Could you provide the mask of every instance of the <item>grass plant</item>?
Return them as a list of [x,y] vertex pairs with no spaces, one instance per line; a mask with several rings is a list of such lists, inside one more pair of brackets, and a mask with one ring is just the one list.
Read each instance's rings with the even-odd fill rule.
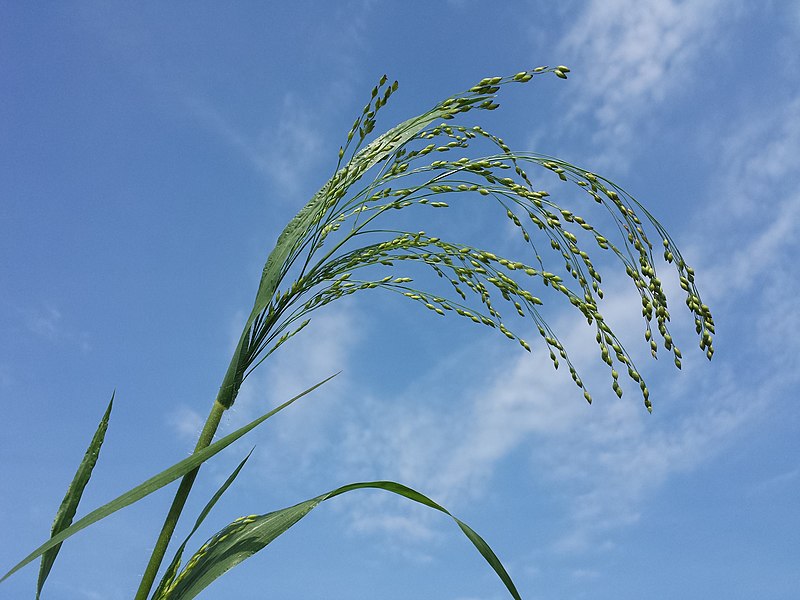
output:
[[[397,294],[441,316],[452,314],[493,329],[529,352],[542,346],[556,368],[563,364],[588,403],[593,399],[566,349],[540,312],[544,288],[550,288],[595,329],[598,357],[609,368],[612,391],[622,397],[621,372],[637,386],[646,410],[652,410],[649,390],[633,360],[600,311],[603,296],[602,281],[592,256],[604,251],[614,256],[640,296],[645,339],[654,358],[662,348],[680,369],[682,356],[669,331],[671,314],[654,259],[659,254],[675,268],[703,350],[711,360],[714,322],[696,287],[694,273],[667,232],[644,207],[620,187],[596,173],[551,156],[511,150],[502,139],[479,126],[463,124],[466,113],[497,110],[496,94],[506,85],[525,84],[545,75],[567,79],[568,67],[538,67],[506,77],[486,77],[466,91],[443,100],[429,110],[375,136],[376,116],[397,90],[398,84],[382,77],[340,147],[335,173],[285,227],[265,264],[252,307],[193,454],[73,523],[74,515],[101,448],[111,410],[110,404],[57,514],[50,539],[13,567],[3,579],[41,556],[37,599],[63,542],[77,532],[180,478],[178,487],[135,596],[136,600],[186,600],[196,596],[220,575],[269,544],[320,503],[355,490],[371,488],[394,493],[449,515],[491,566],[514,599],[521,596],[497,556],[477,533],[429,497],[398,483],[385,481],[351,483],[281,510],[238,518],[209,539],[185,562],[183,556],[193,534],[247,462],[247,456],[208,503],[156,583],[177,524],[201,464],[304,395],[322,385],[328,378],[217,442],[211,443],[224,412],[233,406],[244,380],[277,349],[308,326],[314,310],[363,290],[379,289]],[[474,199],[491,204],[513,225],[529,250],[524,257],[510,257],[421,231],[398,229],[393,218],[398,212],[418,211],[420,222],[425,223],[425,211],[440,210]],[[584,191],[586,204],[570,209],[555,201],[548,191],[534,185],[533,169],[548,171],[561,180]],[[432,289],[415,281],[413,265],[419,265],[438,276],[441,285]],[[523,318],[540,343],[519,334],[504,313]],[[588,215],[599,207],[613,225],[602,232]]]

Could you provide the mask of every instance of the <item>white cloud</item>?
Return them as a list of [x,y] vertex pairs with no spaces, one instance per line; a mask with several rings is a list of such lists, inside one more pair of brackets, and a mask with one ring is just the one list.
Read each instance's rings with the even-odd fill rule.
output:
[[291,192],[303,190],[306,185],[304,178],[319,162],[323,155],[323,146],[317,123],[315,123],[316,115],[312,110],[304,106],[302,101],[296,94],[287,93],[284,97],[278,125],[274,130],[262,132],[257,144],[264,157],[264,167],[269,175],[284,189]]
[[[332,437],[325,429],[332,426],[348,391],[348,371],[352,371],[351,350],[360,338],[360,331],[354,314],[346,302],[340,301],[313,315],[308,326],[275,352],[245,380],[232,407],[224,413],[215,440],[239,428],[328,377],[342,371],[339,375],[278,414],[270,421],[248,435],[244,446],[255,445],[257,450],[248,462],[247,470],[259,474],[239,481],[239,486],[271,487],[278,483],[286,491],[294,494],[303,480],[296,475],[309,472],[330,450]],[[205,422],[206,413],[195,410],[186,405],[180,405],[167,415],[166,424],[183,440],[195,442]],[[243,456],[234,452],[229,459],[209,463],[207,468],[221,483]],[[231,322],[228,359],[233,352],[238,341],[245,315],[239,312]]]
[[40,309],[27,310],[27,324],[31,332],[50,341],[56,340],[59,336],[61,332],[61,322],[62,316],[60,311],[51,305]]
[[[330,40],[327,55],[334,63],[333,76],[322,89],[315,85],[312,95],[288,89],[283,95],[279,112],[254,131],[247,131],[232,124],[230,119],[201,97],[190,97],[186,102],[193,115],[235,149],[260,173],[289,194],[312,193],[317,190],[308,188],[321,185],[330,173],[321,178],[313,171],[321,164],[335,165],[336,146],[325,140],[324,124],[340,105],[353,106],[354,90],[356,83],[366,91],[372,83],[364,84],[354,79],[364,55],[369,49],[364,39],[375,0],[354,0],[336,7],[333,26],[341,34]],[[346,131],[336,131],[337,143],[340,137],[346,135]]]
[[257,172],[267,177],[285,191],[294,192],[303,190],[306,184],[304,178],[321,160],[323,147],[317,115],[302,103],[296,94],[287,91],[283,98],[280,114],[256,134],[248,134],[238,129],[215,108],[203,99],[192,98],[186,101],[193,115],[243,156]]
[[[251,384],[252,390],[251,394],[261,394],[263,398],[271,397],[278,400],[286,399],[319,380],[347,368],[349,364],[349,352],[353,345],[359,340],[360,334],[356,316],[348,303],[341,301],[312,314],[310,325],[268,359],[260,382]],[[340,377],[336,381],[336,387],[341,386],[344,378]],[[264,385],[267,389],[256,390]]]
[[762,495],[774,496],[777,493],[785,491],[789,486],[794,484],[800,477],[800,467],[795,469],[778,474],[767,478],[754,485],[747,495],[751,496]]
[[340,301],[313,315],[308,326],[270,357],[245,381],[234,405],[225,418],[225,428],[232,429],[239,427],[329,376],[344,371],[338,376],[276,416],[274,426],[267,424],[249,437],[258,444],[259,450],[250,461],[249,469],[258,470],[260,474],[259,480],[271,483],[279,480],[284,490],[303,483],[297,475],[314,467],[315,461],[329,453],[332,437],[326,428],[334,427],[348,388],[348,373],[352,372],[351,350],[360,338],[360,330],[356,317],[348,303]]
[[398,514],[387,514],[376,510],[373,502],[364,502],[363,497],[359,502],[359,508],[355,508],[354,521],[356,531],[372,533],[376,531],[389,534],[393,537],[401,536],[419,541],[428,541],[434,537],[432,531],[419,518]]
[[[547,441],[553,446],[550,468],[558,468],[558,476],[565,479],[568,489],[573,486],[584,491],[571,498],[570,530],[554,547],[563,551],[588,551],[600,544],[614,544],[608,537],[617,528],[637,522],[646,499],[676,473],[691,469],[708,460],[721,451],[733,432],[743,425],[752,414],[759,411],[764,398],[754,398],[751,403],[730,401],[735,389],[724,389],[708,397],[698,394],[700,403],[708,408],[689,411],[677,424],[649,423],[632,413],[630,406],[620,409],[625,418],[617,418],[614,411],[578,422],[570,435]],[[618,430],[623,421],[626,426]]]
[[91,349],[89,333],[75,330],[69,325],[64,323],[63,316],[60,310],[52,304],[48,303],[38,308],[25,307],[20,310],[28,330],[37,336],[49,342],[66,342],[76,345],[85,353]]
[[[391,427],[391,438],[381,441],[390,448],[383,453],[369,454],[379,460],[389,458],[402,474],[428,479],[420,484],[445,503],[485,489],[499,463],[523,445],[534,448],[534,476],[550,478],[579,497],[572,509],[573,528],[585,537],[588,526],[605,530],[637,519],[636,504],[641,496],[662,483],[671,472],[693,466],[698,457],[709,457],[711,446],[742,421],[742,415],[711,411],[693,414],[677,425],[677,431],[656,429],[658,421],[646,414],[634,386],[628,386],[630,398],[612,402],[605,367],[598,363],[589,328],[567,316],[555,327],[586,382],[593,384],[597,405],[588,407],[568,378],[556,374],[541,350],[533,356],[512,354],[507,365],[495,367],[495,376],[462,399],[466,405],[456,416],[417,412],[402,424]],[[640,322],[624,317],[637,308],[634,302],[607,285],[608,297],[622,299],[605,303],[604,312],[623,338],[639,337]],[[679,386],[699,388],[697,381],[693,385],[680,382],[673,389],[654,394],[658,415],[659,399],[682,393]],[[396,409],[388,409],[389,417],[375,426],[380,429],[388,422],[397,423]],[[706,376],[687,369],[682,378]],[[716,406],[715,398],[707,398],[701,405]],[[703,427],[698,429],[696,419],[702,419]],[[365,445],[363,438],[355,444]]]
[[203,427],[204,421],[204,416],[197,411],[185,405],[182,405],[177,407],[167,415],[167,423],[177,434],[181,439],[193,442],[196,442]]
[[732,135],[722,142],[724,171],[719,174],[715,199],[699,219],[704,222],[713,222],[718,236],[701,242],[697,252],[706,258],[706,265],[697,265],[703,276],[712,302],[738,312],[739,318],[729,325],[739,327],[740,335],[748,335],[747,340],[757,345],[764,359],[769,357],[775,375],[789,381],[797,379],[800,339],[786,333],[800,326],[800,312],[794,300],[800,292],[800,268],[797,262],[800,244],[797,234],[800,229],[800,192],[786,183],[798,179],[800,167],[796,157],[800,154],[800,100],[794,99],[782,104],[776,103],[771,111],[742,115]]
[[625,164],[633,152],[636,137],[650,111],[670,95],[682,89],[697,72],[705,49],[719,39],[720,21],[734,13],[738,4],[716,0],[700,0],[689,2],[674,0],[595,0],[587,3],[583,11],[571,18],[573,25],[560,44],[556,55],[568,57],[572,67],[580,69],[581,77],[575,77],[570,89],[571,96],[583,99],[575,107],[573,117],[589,113],[595,122],[593,140],[603,155],[591,158],[591,164],[604,166]]
[[[784,102],[777,98],[768,111],[763,111],[761,106],[753,106],[747,114],[743,114],[730,129],[730,133],[719,145],[721,152],[720,163],[727,166],[719,182],[721,189],[720,200],[710,208],[722,217],[738,217],[770,216],[778,213],[780,209],[793,208],[781,202],[792,188],[782,186],[789,176],[800,171],[797,155],[800,146],[800,97]],[[776,207],[775,191],[778,195]]]
[[[561,539],[552,541],[554,549],[564,552],[581,552],[601,545],[614,529],[637,522],[642,502],[674,473],[692,468],[714,456],[731,436],[761,404],[755,398],[746,403],[729,402],[736,391],[718,381],[719,390],[705,395],[701,380],[709,374],[685,369],[682,377],[692,379],[660,390],[659,396],[679,403],[681,396],[700,395],[699,409],[690,411],[680,420],[647,415],[633,389],[621,402],[596,386],[596,406],[588,407],[568,378],[556,376],[547,357],[513,353],[506,366],[498,366],[478,390],[451,390],[459,408],[445,413],[435,408],[422,408],[402,397],[364,403],[357,409],[363,420],[352,423],[343,452],[352,470],[361,471],[366,477],[389,473],[392,477],[419,489],[456,512],[466,500],[484,495],[499,465],[513,453],[528,447],[531,452],[531,470],[519,477],[550,481],[564,498],[569,526]],[[565,319],[572,327],[560,327],[561,337],[577,364],[595,364],[581,371],[585,381],[607,378],[603,366],[597,366],[591,342],[587,344],[584,324]],[[367,518],[363,511],[353,512],[354,521],[367,520],[366,530],[396,530],[398,515],[409,515],[408,508],[374,505]],[[432,515],[417,515],[427,527],[436,527]],[[618,307],[609,307],[606,313],[626,312],[622,301]],[[408,541],[421,536],[418,530],[406,532]],[[440,373],[450,381],[458,381],[457,373]]]

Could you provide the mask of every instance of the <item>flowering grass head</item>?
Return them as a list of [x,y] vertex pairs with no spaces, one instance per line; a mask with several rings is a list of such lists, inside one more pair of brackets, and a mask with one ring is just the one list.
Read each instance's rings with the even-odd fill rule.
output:
[[[563,363],[588,402],[592,399],[561,341],[540,313],[542,287],[553,289],[595,328],[599,357],[609,367],[612,390],[621,397],[620,370],[638,386],[647,409],[652,410],[648,388],[630,356],[600,311],[602,297],[601,276],[592,257],[598,250],[614,254],[641,297],[644,336],[654,357],[662,346],[680,369],[682,356],[669,331],[670,311],[654,259],[658,253],[676,268],[703,349],[711,359],[714,322],[695,285],[694,273],[664,228],[638,201],[604,177],[548,155],[514,151],[499,137],[476,125],[462,125],[465,113],[497,109],[496,96],[503,86],[527,83],[542,75],[567,78],[568,67],[540,67],[511,76],[484,78],[464,93],[447,98],[425,113],[404,122],[367,142],[376,125],[377,114],[399,87],[382,77],[339,151],[336,172],[284,229],[264,268],[256,300],[218,399],[230,407],[244,378],[274,350],[306,326],[312,310],[362,290],[381,289],[401,295],[438,315],[453,314],[494,329],[531,352],[533,343],[513,330],[504,311],[530,319],[555,368]],[[496,204],[530,249],[524,256],[508,256],[427,233],[397,229],[391,219],[398,211],[446,209],[475,196]],[[572,211],[559,204],[547,190],[535,187],[532,169],[544,170],[583,190],[586,205]],[[424,265],[449,284],[448,292],[419,289],[404,267],[408,262]],[[588,215],[598,205],[613,219],[612,231],[600,231]],[[489,154],[470,156],[474,145],[491,149]],[[541,249],[553,250],[563,263],[550,265],[553,253]],[[375,278],[375,267],[385,272]]]

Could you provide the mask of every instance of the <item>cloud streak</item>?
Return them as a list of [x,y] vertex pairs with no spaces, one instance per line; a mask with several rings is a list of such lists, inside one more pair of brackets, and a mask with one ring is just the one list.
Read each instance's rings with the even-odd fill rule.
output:
[[[530,453],[531,472],[518,474],[522,479],[545,481],[564,498],[569,526],[560,539],[551,541],[554,548],[562,552],[581,552],[596,547],[617,528],[637,522],[642,501],[675,473],[692,468],[712,457],[760,404],[756,402],[724,409],[721,400],[734,392],[721,384],[715,393],[701,393],[701,410],[690,411],[683,419],[654,421],[636,399],[611,400],[612,393],[596,391],[597,404],[589,408],[569,379],[556,374],[543,352],[534,352],[534,357],[512,353],[477,390],[453,390],[453,396],[462,398],[463,406],[448,415],[436,409],[410,408],[406,398],[398,397],[384,403],[370,402],[357,410],[364,417],[349,429],[345,454],[351,457],[351,467],[368,475],[389,472],[411,485],[419,487],[456,511],[465,498],[484,496],[500,465],[513,453],[525,447]],[[604,367],[599,365],[585,324],[564,317],[557,330],[575,363],[588,365],[580,370],[585,382],[608,379]],[[660,396],[688,405],[683,399],[694,391],[708,387],[697,379],[707,376],[705,370],[685,373],[693,381],[660,390]],[[622,300],[607,302],[606,314],[630,314],[636,302],[617,294]],[[397,516],[392,510],[385,513],[386,529],[396,530]],[[382,520],[372,517],[362,529],[381,530]],[[449,381],[458,381],[458,373],[444,372],[438,375]],[[409,540],[420,537],[419,532],[407,530]],[[479,352],[466,359],[474,363],[481,360]],[[594,384],[597,391],[608,382]]]
[[303,183],[322,158],[323,141],[316,115],[302,103],[294,93],[286,92],[283,97],[280,113],[274,124],[267,126],[255,135],[249,135],[233,126],[220,112],[205,100],[198,98],[187,99],[187,106],[194,117],[236,151],[259,173],[288,194],[304,190]]
[[714,43],[720,22],[733,12],[729,3],[718,0],[700,0],[693,2],[680,2],[676,0],[658,0],[647,2],[632,0],[597,0],[587,3],[582,11],[571,20],[574,24],[560,44],[556,55],[567,56],[583,74],[573,81],[570,95],[581,99],[574,107],[569,120],[585,123],[580,117],[588,114],[595,124],[591,138],[596,148],[602,148],[602,153],[591,158],[590,163],[602,167],[625,165],[636,152],[635,140],[653,109],[686,86],[697,71],[695,67],[710,44]]
[[[274,354],[246,380],[234,405],[224,418],[224,429],[231,430],[241,426],[321,380],[340,371],[345,371],[318,390],[274,417],[280,426],[263,428],[251,435],[251,440],[257,443],[259,450],[250,460],[248,468],[260,472],[255,485],[272,489],[274,485],[287,493],[307,493],[303,482],[313,478],[297,476],[310,473],[318,463],[325,465],[332,452],[334,438],[329,432],[334,429],[350,388],[348,375],[352,370],[352,352],[359,339],[359,331],[355,324],[355,315],[343,301],[316,313],[307,327]],[[312,493],[322,493],[322,489],[315,488]],[[296,495],[286,495],[295,501]]]

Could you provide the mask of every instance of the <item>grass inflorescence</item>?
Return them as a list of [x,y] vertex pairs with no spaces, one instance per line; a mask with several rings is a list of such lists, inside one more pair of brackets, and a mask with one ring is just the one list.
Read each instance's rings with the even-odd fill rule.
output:
[[[500,312],[502,303],[513,308],[514,313],[532,320],[556,369],[563,361],[588,402],[592,399],[565,349],[538,309],[543,302],[533,289],[539,284],[557,291],[595,327],[600,357],[611,371],[613,391],[620,397],[619,370],[624,370],[639,387],[648,411],[652,408],[647,387],[626,350],[598,309],[604,290],[588,249],[611,251],[619,260],[641,296],[646,341],[655,357],[659,348],[653,329],[680,369],[682,356],[669,331],[670,313],[661,281],[656,274],[653,244],[646,229],[654,230],[665,260],[675,265],[689,310],[693,313],[701,347],[711,359],[714,324],[708,307],[702,302],[694,282],[694,274],[663,227],[629,194],[603,177],[559,159],[537,153],[512,151],[501,138],[476,125],[466,126],[457,122],[466,112],[497,109],[496,94],[505,85],[527,82],[547,73],[566,79],[568,67],[540,67],[508,77],[486,77],[465,92],[444,100],[429,111],[403,123],[366,143],[375,126],[377,114],[398,87],[383,76],[339,149],[337,171],[283,232],[282,263],[267,264],[260,292],[266,290],[246,329],[239,382],[274,350],[308,324],[310,311],[361,290],[379,288],[400,294],[440,315],[452,313],[493,328],[530,352],[531,344],[511,330]],[[495,201],[532,251],[527,262],[420,232],[397,230],[386,224],[395,212],[414,208],[447,209],[467,196]],[[586,217],[560,206],[546,190],[536,188],[526,168],[542,168],[583,189],[590,204],[604,207],[617,227],[613,234],[600,232]],[[408,260],[425,265],[452,285],[453,297],[414,288],[400,268]],[[563,258],[563,269],[547,265],[537,245],[546,245]],[[475,158],[465,154],[476,142],[488,143],[496,152]],[[384,266],[387,275],[360,279],[360,270]]]

